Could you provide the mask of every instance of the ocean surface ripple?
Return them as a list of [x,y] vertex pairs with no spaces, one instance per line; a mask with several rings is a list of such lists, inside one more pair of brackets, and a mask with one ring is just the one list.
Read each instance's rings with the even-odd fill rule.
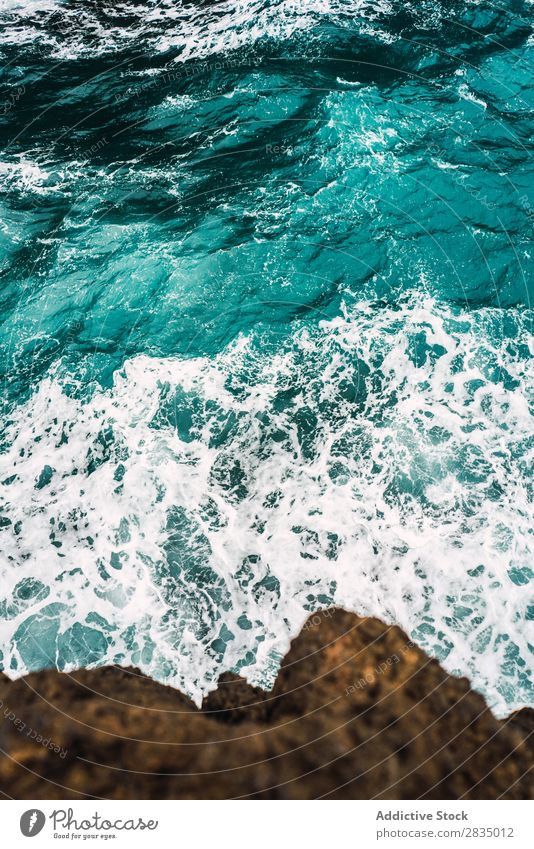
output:
[[237,2],[6,0],[0,6],[2,89],[0,96],[0,364],[4,389],[0,462],[0,661],[11,678],[47,666],[66,670],[104,664],[133,665],[201,700],[228,668],[265,687],[273,683],[281,657],[310,612],[335,604],[397,624],[450,671],[468,676],[500,715],[534,701],[533,426],[532,230],[534,223],[533,139],[534,113],[532,4],[527,1],[241,0]]

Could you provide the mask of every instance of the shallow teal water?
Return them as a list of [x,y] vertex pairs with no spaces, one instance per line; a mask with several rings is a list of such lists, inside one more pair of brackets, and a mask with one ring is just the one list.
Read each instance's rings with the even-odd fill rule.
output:
[[0,293],[4,401],[2,438],[0,640],[4,670],[16,677],[29,669],[111,663],[132,664],[201,698],[225,668],[239,670],[255,683],[270,685],[289,642],[311,610],[335,603],[397,623],[453,672],[469,675],[499,712],[533,701],[532,420],[533,40],[530,3],[287,2],[82,4],[36,1],[3,4],[2,34]]

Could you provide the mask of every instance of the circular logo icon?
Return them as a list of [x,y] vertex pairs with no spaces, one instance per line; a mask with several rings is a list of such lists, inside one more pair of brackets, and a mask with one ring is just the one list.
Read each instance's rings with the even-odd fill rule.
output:
[[41,810],[35,809],[30,809],[22,814],[20,821],[20,828],[23,835],[27,837],[32,837],[38,834],[44,827],[46,819],[45,815]]

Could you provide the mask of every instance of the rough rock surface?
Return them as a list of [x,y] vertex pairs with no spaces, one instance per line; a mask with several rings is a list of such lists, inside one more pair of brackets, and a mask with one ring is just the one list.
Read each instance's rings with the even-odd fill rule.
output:
[[14,682],[0,675],[0,789],[5,797],[22,798],[380,798],[385,799],[534,798],[534,711],[519,711],[503,722],[496,720],[466,679],[452,677],[409,641],[401,629],[334,609],[312,616],[292,645],[271,693],[253,688],[237,676],[226,673],[198,711],[187,697],[132,670],[110,667],[65,674],[45,670]]

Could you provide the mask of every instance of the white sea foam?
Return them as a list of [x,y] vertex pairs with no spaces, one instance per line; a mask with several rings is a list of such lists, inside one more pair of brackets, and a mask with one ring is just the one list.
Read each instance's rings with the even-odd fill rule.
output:
[[[15,411],[0,469],[4,512],[13,523],[2,531],[2,583],[7,613],[0,626],[8,674],[21,676],[32,661],[34,643],[47,644],[52,664],[61,656],[60,642],[81,645],[103,634],[89,662],[136,664],[149,674],[183,688],[199,701],[224,669],[239,668],[254,684],[271,684],[279,661],[310,610],[334,603],[399,624],[450,670],[468,675],[501,714],[530,700],[531,638],[528,632],[532,513],[528,489],[534,430],[530,412],[532,340],[519,318],[494,309],[455,314],[428,298],[414,297],[393,308],[363,303],[350,313],[314,327],[301,326],[270,351],[255,338],[241,338],[214,359],[155,359],[143,355],[127,361],[108,391],[97,389],[82,402],[63,382],[59,371],[42,382],[29,402]],[[22,599],[20,586],[31,578],[48,587],[30,601]],[[500,322],[514,323],[499,344],[493,342]],[[82,662],[82,655],[67,655],[67,670]]]

